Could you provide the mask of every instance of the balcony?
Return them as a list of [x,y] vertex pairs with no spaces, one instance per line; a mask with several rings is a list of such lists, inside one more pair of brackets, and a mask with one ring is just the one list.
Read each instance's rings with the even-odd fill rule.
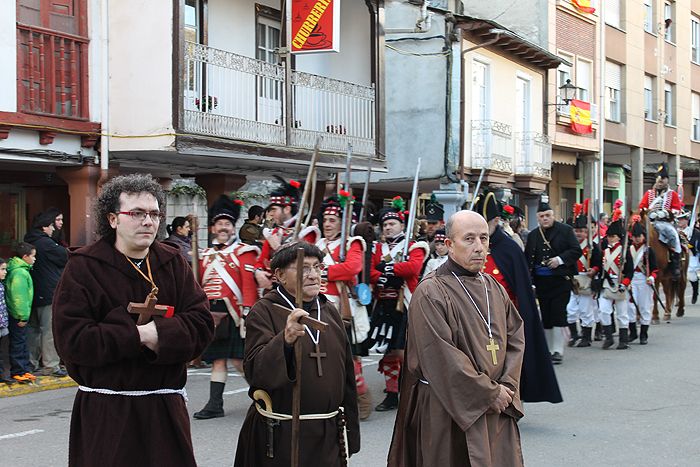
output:
[[519,175],[531,175],[547,179],[551,178],[551,151],[552,147],[549,138],[545,135],[535,132],[524,132],[515,134],[516,169],[514,174]]
[[471,141],[471,150],[472,156],[471,167],[475,169],[483,169],[492,170],[509,174],[513,172],[512,167],[512,156],[513,152],[512,141],[512,131],[511,126],[494,120],[472,120]]
[[[557,121],[568,120],[570,119],[570,105],[562,103],[556,105]],[[591,117],[591,122],[595,124],[599,123],[599,118],[598,105],[590,103]]]
[[86,121],[88,118],[88,39],[60,32],[47,30],[39,27],[17,24],[18,42],[18,109],[22,112],[43,116]]
[[292,118],[287,132],[286,117],[285,67],[187,41],[185,54],[184,101],[184,130],[190,133],[294,148],[313,149],[318,136],[322,137],[320,150],[332,152],[344,152],[350,143],[355,154],[375,154],[375,91],[373,86],[365,86],[298,71],[292,71],[290,100]]

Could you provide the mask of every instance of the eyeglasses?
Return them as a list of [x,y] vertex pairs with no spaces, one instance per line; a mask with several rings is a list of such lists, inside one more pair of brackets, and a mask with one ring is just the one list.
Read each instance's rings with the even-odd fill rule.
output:
[[116,213],[118,214],[127,215],[132,219],[139,222],[143,222],[146,218],[146,216],[149,216],[153,222],[159,222],[165,219],[165,214],[159,211],[148,211],[134,210],[132,211],[120,211]]
[[303,277],[306,278],[311,275],[311,272],[314,271],[319,275],[321,275],[326,268],[325,264],[324,263],[320,263],[315,266],[311,267],[312,266],[304,266],[303,271]]

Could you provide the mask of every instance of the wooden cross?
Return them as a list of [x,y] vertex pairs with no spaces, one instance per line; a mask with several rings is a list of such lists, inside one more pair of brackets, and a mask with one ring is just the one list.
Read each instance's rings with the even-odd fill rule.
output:
[[168,307],[163,305],[157,305],[156,293],[152,292],[147,297],[144,303],[138,303],[130,302],[127,307],[127,311],[130,313],[139,315],[137,325],[142,325],[148,323],[154,315],[159,316],[165,315],[168,310]]
[[500,348],[498,344],[496,344],[493,338],[490,338],[490,341],[486,348],[487,351],[491,352],[492,356],[492,360],[494,365],[497,365],[497,355],[496,353]]
[[318,375],[319,377],[323,376],[321,361],[321,358],[323,358],[327,357],[327,353],[323,352],[320,352],[320,347],[318,343],[316,343],[315,346],[315,351],[310,353],[309,356],[312,358],[316,358],[317,362],[317,369]]

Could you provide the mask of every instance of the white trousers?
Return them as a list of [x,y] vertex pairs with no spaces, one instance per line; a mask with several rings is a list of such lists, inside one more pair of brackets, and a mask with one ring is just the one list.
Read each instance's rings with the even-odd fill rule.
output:
[[700,272],[700,260],[697,255],[690,256],[688,272],[688,280],[691,282],[698,282],[698,272]]
[[564,351],[564,347],[565,337],[563,333],[565,328],[559,327],[554,327],[550,329],[544,329],[545,335],[546,340],[551,354],[558,353],[563,356]]
[[[647,325],[651,324],[651,319],[653,303],[653,290],[651,286],[647,284],[645,275],[640,272],[635,272],[631,284],[631,289],[630,291],[638,307],[642,325]],[[629,318],[630,322],[636,322],[636,309],[633,303],[630,302],[628,307],[629,311]]]
[[596,314],[597,304],[591,295],[577,295],[572,292],[567,307],[567,319],[568,323],[575,323],[580,319],[582,327],[592,327],[596,320]]
[[612,324],[612,318],[611,318],[614,308],[618,325],[622,327],[627,327],[629,324],[629,316],[628,305],[632,306],[634,305],[628,304],[628,300],[616,301],[605,298],[601,295],[599,299],[600,315],[600,320],[603,325],[607,326]]

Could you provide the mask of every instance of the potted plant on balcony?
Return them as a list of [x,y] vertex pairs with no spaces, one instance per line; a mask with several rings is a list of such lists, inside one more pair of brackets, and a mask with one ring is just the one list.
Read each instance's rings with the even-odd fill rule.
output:
[[218,101],[217,97],[209,95],[203,102],[198,98],[195,98],[195,104],[198,110],[205,112],[210,112],[218,106]]

